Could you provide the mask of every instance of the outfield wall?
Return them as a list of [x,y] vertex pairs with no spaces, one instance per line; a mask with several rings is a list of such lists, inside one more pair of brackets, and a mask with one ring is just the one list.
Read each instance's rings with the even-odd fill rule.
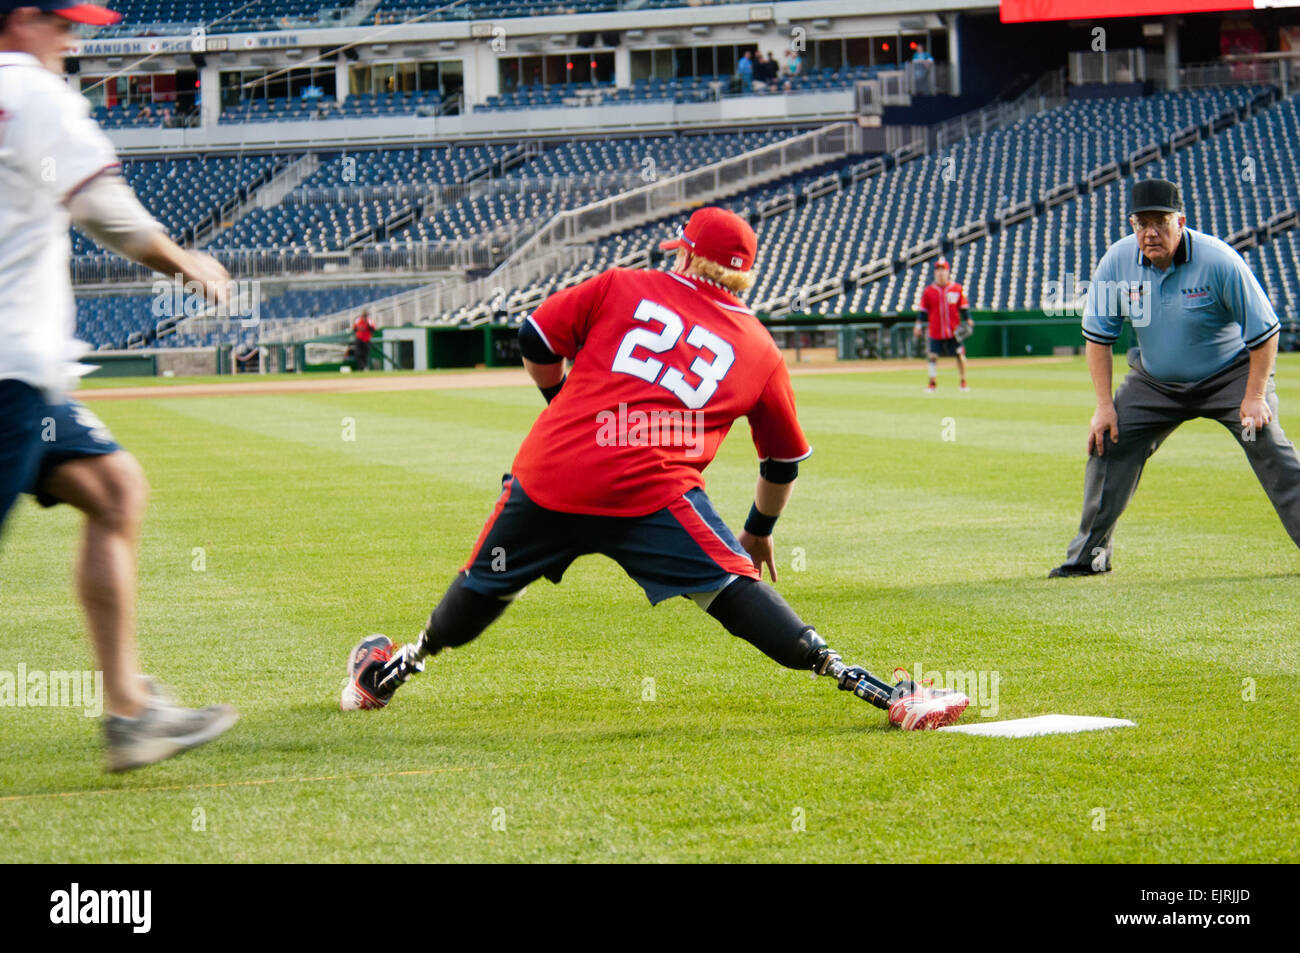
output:
[[87,376],[111,377],[154,376],[198,376],[219,373],[217,347],[200,348],[159,348],[95,351],[85,356],[82,361],[98,368]]
[[[759,315],[785,352],[799,359],[860,359],[866,357],[896,358],[919,355],[921,347],[913,341],[914,316],[855,314],[831,317],[823,315],[786,315],[776,319]],[[376,334],[372,357],[372,368],[417,370],[521,366],[516,327],[508,325],[482,325],[471,328],[443,327],[389,328]],[[974,312],[975,330],[966,343],[968,357],[1042,356],[1057,353],[1081,353],[1084,345],[1078,317],[1051,317],[1042,312]],[[156,348],[93,352],[84,360],[98,366],[92,377],[230,375],[233,363],[230,345],[204,348]],[[351,343],[351,335],[341,333],[292,344],[271,345],[264,353],[268,371],[337,372],[345,361],[335,360],[310,364],[308,345],[335,345],[339,350]],[[1114,351],[1121,353],[1132,345],[1132,333],[1127,325]]]

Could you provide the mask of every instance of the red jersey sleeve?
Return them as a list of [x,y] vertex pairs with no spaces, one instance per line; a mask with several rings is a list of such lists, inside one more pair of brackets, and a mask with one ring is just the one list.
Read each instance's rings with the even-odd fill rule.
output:
[[760,459],[790,462],[802,460],[810,456],[812,451],[797,419],[794,396],[788,371],[784,361],[778,361],[755,405],[747,414],[755,446]]
[[553,353],[572,360],[584,342],[600,305],[608,292],[614,272],[610,270],[550,296],[533,312],[529,319]]
[[969,308],[970,306],[964,286],[959,286],[960,294],[960,299],[959,308]]
[[928,315],[931,305],[930,300],[931,296],[932,286],[927,286],[922,292],[917,310],[922,313]]

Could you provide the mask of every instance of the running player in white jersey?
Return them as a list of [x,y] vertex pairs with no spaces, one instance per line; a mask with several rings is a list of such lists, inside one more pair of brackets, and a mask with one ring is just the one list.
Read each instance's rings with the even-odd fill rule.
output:
[[215,259],[179,248],[144,208],[124,181],[112,145],[89,116],[89,105],[62,78],[63,62],[75,43],[74,23],[110,24],[121,16],[105,8],[69,0],[0,0],[0,528],[20,493],[31,493],[45,507],[67,502],[87,516],[77,569],[77,588],[103,681],[108,770],[125,770],[158,761],[217,737],[235,722],[235,712],[225,705],[193,710],[178,706],[156,683],[138,673],[135,631],[136,549],[148,488],[141,468],[89,410],[66,397],[72,365],[87,347],[74,339],[75,309],[70,279],[70,222],[108,249],[165,274],[200,283],[211,301],[226,300],[230,277]]

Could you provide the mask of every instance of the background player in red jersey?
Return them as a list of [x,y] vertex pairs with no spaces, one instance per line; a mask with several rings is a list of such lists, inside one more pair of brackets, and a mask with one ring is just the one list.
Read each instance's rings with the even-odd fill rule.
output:
[[[890,721],[904,728],[932,728],[955,721],[970,702],[964,694],[929,689],[905,679],[892,686],[862,668],[847,666],[760,576],[764,565],[775,582],[772,529],[788,500],[801,462],[812,453],[796,417],[788,369],[768,332],[734,294],[752,287],[756,239],[750,226],[728,210],[705,208],[693,213],[680,238],[662,246],[677,252],[671,272],[613,269],[549,297],[520,329],[524,365],[549,402],[521,445],[500,497],[471,555],[414,642],[395,651],[387,636],[372,635],[354,648],[340,704],[344,710],[384,707],[401,684],[423,668],[425,657],[475,639],[527,585],[543,575],[557,584],[574,558],[597,552],[614,559],[644,589],[652,605],[677,595],[690,597],[725,627],[783,665],[832,677],[840,687],[889,712]],[[704,491],[703,473],[735,419],[747,416],[760,461],[754,505],[738,540],[715,511]]]
[[928,318],[929,329],[927,393],[935,393],[937,378],[937,360],[939,356],[955,356],[960,374],[960,388],[964,392],[969,390],[966,379],[966,360],[963,342],[973,327],[967,297],[961,284],[951,280],[949,263],[941,257],[934,265],[935,280],[922,293],[914,334],[918,339],[922,336],[923,321]]
[[355,369],[359,371],[368,370],[370,366],[370,358],[371,344],[376,327],[369,317],[368,312],[364,311],[353,322],[353,333],[354,337],[353,352],[353,360]]

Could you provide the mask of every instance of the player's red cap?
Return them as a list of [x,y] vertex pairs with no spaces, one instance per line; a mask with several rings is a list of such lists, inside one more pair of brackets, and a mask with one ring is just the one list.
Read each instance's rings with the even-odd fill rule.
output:
[[65,19],[84,24],[102,26],[115,24],[122,19],[122,14],[92,3],[83,3],[78,0],[0,0],[0,13],[8,13],[23,7],[31,7],[46,12],[54,12]]
[[659,248],[666,250],[681,248],[728,268],[746,272],[751,268],[756,255],[757,241],[754,231],[746,221],[734,213],[718,207],[703,207],[693,213],[678,238],[662,243]]
[[950,268],[949,262],[944,258],[940,258],[935,261],[934,267],[937,269],[940,268]]

